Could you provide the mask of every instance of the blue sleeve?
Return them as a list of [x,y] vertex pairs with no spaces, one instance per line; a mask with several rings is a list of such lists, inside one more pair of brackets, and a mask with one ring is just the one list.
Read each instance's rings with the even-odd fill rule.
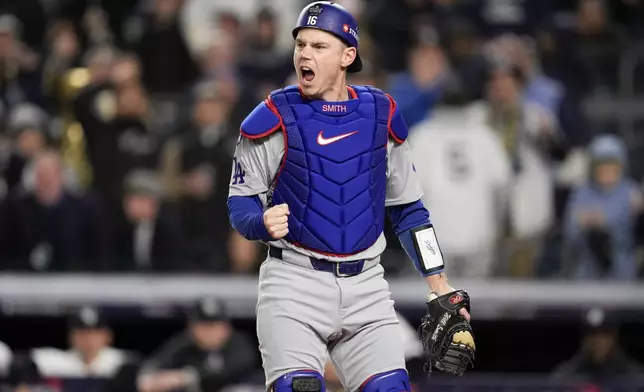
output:
[[233,228],[241,234],[245,238],[252,241],[253,240],[272,241],[273,239],[268,232],[263,222],[263,211],[261,203],[257,196],[230,196],[227,201],[229,213],[229,219]]
[[417,251],[411,231],[415,228],[430,225],[431,223],[428,211],[420,200],[411,203],[387,207],[387,211],[391,221],[393,229],[408,257],[413,261],[416,268],[423,276],[427,276],[437,274],[444,271],[443,269],[437,270],[433,270],[429,272],[424,269],[421,263],[420,256]]

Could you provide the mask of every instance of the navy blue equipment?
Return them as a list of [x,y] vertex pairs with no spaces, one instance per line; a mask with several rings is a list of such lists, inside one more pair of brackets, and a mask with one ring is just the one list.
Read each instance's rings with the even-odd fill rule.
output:
[[363,384],[360,390],[362,392],[378,392],[401,391],[412,391],[408,375],[408,373],[403,369],[396,370],[378,374],[372,377]]
[[325,392],[326,390],[323,376],[319,373],[315,371],[297,371],[288,373],[276,380],[272,388],[272,392]]

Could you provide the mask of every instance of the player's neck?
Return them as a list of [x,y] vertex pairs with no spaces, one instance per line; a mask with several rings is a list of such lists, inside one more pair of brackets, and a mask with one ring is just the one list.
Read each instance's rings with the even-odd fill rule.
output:
[[322,100],[330,102],[337,102],[346,101],[350,99],[349,92],[347,86],[346,81],[342,81],[338,83],[333,87],[322,94],[321,99]]

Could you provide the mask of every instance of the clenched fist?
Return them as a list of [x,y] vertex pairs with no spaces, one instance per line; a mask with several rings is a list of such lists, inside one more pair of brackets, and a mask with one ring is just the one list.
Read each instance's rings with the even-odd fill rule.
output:
[[275,239],[283,238],[288,232],[288,221],[289,209],[287,204],[281,204],[272,207],[264,212],[263,217],[263,221],[266,228],[271,237]]

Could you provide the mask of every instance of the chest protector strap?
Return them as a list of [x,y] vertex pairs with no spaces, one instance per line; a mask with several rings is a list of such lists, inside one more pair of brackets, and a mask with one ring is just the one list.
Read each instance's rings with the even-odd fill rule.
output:
[[[273,206],[272,194],[278,182],[280,173],[287,158],[288,149],[293,148],[297,149],[301,151],[305,151],[303,139],[302,141],[299,130],[293,110],[289,104],[287,94],[283,88],[270,93],[270,99],[277,110],[281,118],[285,129],[283,131],[287,146],[286,152],[282,158],[279,171],[272,181],[267,194],[267,204],[269,208]],[[308,190],[303,194],[299,195],[304,203],[308,203],[309,194]],[[307,185],[309,182],[309,174],[308,171],[301,174],[306,177],[302,179]],[[296,91],[299,96],[299,90]]]
[[[362,87],[374,96],[376,113],[376,143],[382,143],[381,145],[387,146],[389,133],[389,123],[391,116],[393,113],[393,108],[389,99],[381,90],[368,86]],[[372,154],[372,167],[376,167],[378,163],[378,154]],[[371,175],[372,177],[371,182],[374,183],[375,179],[376,171],[374,170]]]

